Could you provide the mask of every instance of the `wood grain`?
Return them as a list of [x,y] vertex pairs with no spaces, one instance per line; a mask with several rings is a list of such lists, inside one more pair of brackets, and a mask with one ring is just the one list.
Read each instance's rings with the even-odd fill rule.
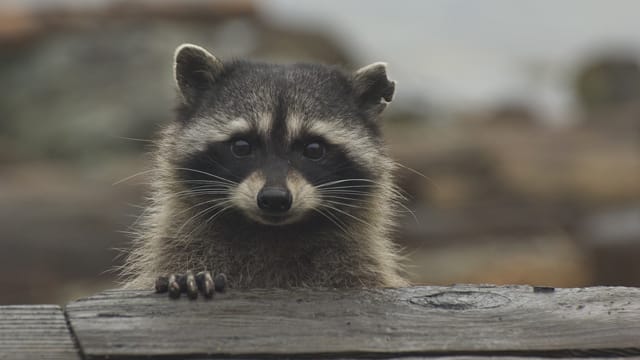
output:
[[60,307],[55,305],[17,305],[13,306],[0,306],[0,359],[80,359],[78,352],[75,347],[67,327],[66,321]]
[[452,287],[419,287],[379,290],[272,290],[230,291],[211,300],[190,301],[183,297],[176,301],[149,291],[110,291],[69,304],[65,310],[87,358],[112,358],[151,355],[198,358],[228,356],[253,357],[306,356],[311,358],[422,356],[491,356],[627,356],[640,355],[640,288],[602,287],[535,292],[530,286],[456,286]]

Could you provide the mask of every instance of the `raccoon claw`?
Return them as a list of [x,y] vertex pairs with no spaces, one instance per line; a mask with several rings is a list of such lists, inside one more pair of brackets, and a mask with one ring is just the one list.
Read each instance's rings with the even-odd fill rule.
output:
[[204,271],[197,274],[195,278],[198,289],[199,289],[207,299],[213,297],[214,291],[214,282],[211,273],[207,271]]
[[197,299],[199,292],[206,298],[212,298],[215,291],[220,292],[225,291],[227,279],[225,274],[219,273],[214,279],[209,271],[202,271],[195,275],[192,271],[188,271],[184,274],[172,274],[168,276],[161,276],[156,279],[155,286],[156,293],[163,293],[168,292],[169,297],[175,299],[179,298],[183,292],[191,299]]
[[213,281],[215,291],[220,292],[224,292],[226,288],[227,279],[225,274],[223,273],[219,273],[215,278]]
[[180,282],[181,278],[180,280],[176,275],[170,275],[168,279],[168,287],[169,297],[174,298],[179,298],[182,291],[181,289]]

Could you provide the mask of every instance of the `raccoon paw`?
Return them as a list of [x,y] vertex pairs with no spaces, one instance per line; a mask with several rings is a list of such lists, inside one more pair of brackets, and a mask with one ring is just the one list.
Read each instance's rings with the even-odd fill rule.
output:
[[220,292],[224,291],[226,284],[226,276],[223,274],[218,274],[214,279],[209,271],[198,272],[195,276],[192,271],[188,271],[184,274],[172,274],[168,276],[162,276],[158,277],[155,283],[155,289],[157,293],[163,293],[168,292],[169,297],[175,299],[179,298],[182,293],[186,293],[189,299],[197,299],[199,292],[206,298],[212,298],[214,294],[214,290]]

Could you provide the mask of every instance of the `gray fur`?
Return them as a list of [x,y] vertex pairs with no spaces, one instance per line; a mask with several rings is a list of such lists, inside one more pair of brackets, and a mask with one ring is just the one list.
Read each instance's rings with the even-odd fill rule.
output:
[[[402,286],[408,283],[401,277],[400,256],[390,237],[395,221],[395,213],[401,199],[393,181],[394,162],[388,156],[375,120],[393,96],[395,84],[387,78],[385,65],[375,64],[351,74],[335,67],[313,64],[278,65],[240,61],[223,63],[200,47],[185,45],[176,52],[176,81],[182,98],[177,120],[163,131],[157,145],[151,202],[139,226],[133,249],[123,270],[128,288],[151,287],[155,277],[171,273],[207,270],[226,273],[231,287],[287,287],[304,286],[355,287]],[[234,136],[233,130],[246,126],[261,137],[265,150],[265,166],[278,159],[292,159],[287,150],[293,147],[298,136],[308,133],[322,134],[335,148],[336,155],[351,163],[356,175],[366,179],[366,193],[349,207],[334,213],[338,221],[315,215],[316,205],[325,202],[320,189],[310,180],[313,169],[296,168],[294,160],[287,160],[286,178],[290,188],[305,189],[309,199],[300,202],[300,208],[307,213],[304,222],[282,225],[265,225],[253,221],[246,215],[252,205],[252,192],[266,170],[257,170],[234,179],[243,184],[244,198],[239,195],[237,183],[228,190],[234,196],[229,208],[211,222],[198,218],[183,176],[177,170],[199,153],[206,152],[212,142],[221,143]]]

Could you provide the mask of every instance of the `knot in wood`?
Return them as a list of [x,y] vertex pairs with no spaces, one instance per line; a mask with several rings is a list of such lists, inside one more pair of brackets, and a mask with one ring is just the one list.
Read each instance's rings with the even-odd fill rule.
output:
[[508,297],[498,294],[490,292],[472,291],[444,291],[433,294],[415,297],[408,299],[410,303],[421,306],[447,310],[464,310],[481,309],[496,308],[512,302]]

